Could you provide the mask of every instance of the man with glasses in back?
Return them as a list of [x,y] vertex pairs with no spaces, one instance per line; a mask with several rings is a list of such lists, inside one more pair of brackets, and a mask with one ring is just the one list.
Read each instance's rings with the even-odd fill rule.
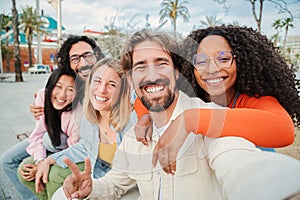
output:
[[[58,67],[65,68],[73,70],[77,73],[79,78],[76,79],[78,89],[77,90],[80,95],[79,100],[82,100],[84,93],[84,82],[89,74],[91,69],[96,62],[105,57],[101,50],[97,45],[95,41],[85,36],[77,36],[71,35],[63,44],[56,56],[58,63]],[[11,183],[19,193],[20,199],[27,199],[25,200],[37,199],[37,197],[28,189],[19,182],[17,174],[17,170],[19,165],[23,159],[30,155],[26,152],[26,148],[30,142],[26,139],[21,142],[15,145],[3,153],[0,158],[0,168],[5,176],[0,178],[0,187],[6,187],[8,182],[12,182]],[[44,111],[43,106],[39,105],[31,104],[29,109],[36,120],[42,115]],[[7,199],[12,198],[12,195],[7,193],[14,191],[11,189],[7,192],[3,189],[5,192],[5,198]]]

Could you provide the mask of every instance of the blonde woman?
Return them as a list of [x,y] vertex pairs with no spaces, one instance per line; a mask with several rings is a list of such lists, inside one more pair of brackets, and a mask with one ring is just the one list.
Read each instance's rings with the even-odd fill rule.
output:
[[80,126],[80,139],[77,144],[63,151],[51,155],[43,162],[37,173],[35,187],[37,193],[44,193],[44,199],[50,199],[55,191],[62,185],[65,178],[71,173],[63,161],[63,157],[68,157],[82,169],[84,166],[83,162],[85,157],[89,157],[92,165],[92,177],[97,178],[104,176],[111,168],[111,164],[117,145],[121,143],[123,133],[130,127],[135,119],[130,119],[132,108],[130,102],[130,87],[125,76],[125,73],[122,69],[119,61],[108,58],[104,58],[95,64],[86,82],[85,89],[85,96],[83,102],[83,109],[85,116],[82,120]]

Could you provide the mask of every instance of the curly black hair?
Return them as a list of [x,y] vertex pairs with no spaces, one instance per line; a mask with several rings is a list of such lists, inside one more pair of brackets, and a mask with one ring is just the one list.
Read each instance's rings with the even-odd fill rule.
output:
[[69,52],[73,45],[81,41],[88,43],[92,48],[95,53],[97,60],[99,60],[105,57],[100,48],[93,39],[90,38],[86,36],[82,36],[70,35],[64,42],[61,47],[59,51],[56,55],[56,58],[58,63],[58,67],[66,68],[70,70],[72,70],[70,65],[69,56],[70,58]]
[[198,85],[193,72],[192,58],[196,54],[200,42],[208,35],[220,35],[226,39],[236,56],[237,78],[235,86],[237,92],[258,98],[262,96],[271,96],[275,97],[291,116],[296,126],[300,127],[300,99],[296,86],[295,72],[294,74],[293,66],[289,66],[277,47],[274,47],[273,43],[264,35],[252,28],[228,25],[209,27],[205,29],[199,29],[192,31],[182,43],[181,48],[181,56],[184,58],[182,62],[180,71],[191,85],[196,95],[204,101],[208,101],[205,96],[206,92]]

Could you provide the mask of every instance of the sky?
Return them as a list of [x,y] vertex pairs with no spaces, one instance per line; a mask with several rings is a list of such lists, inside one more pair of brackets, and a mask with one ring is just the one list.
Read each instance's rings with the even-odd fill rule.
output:
[[[163,0],[75,0],[62,0],[62,23],[68,33],[77,34],[81,34],[86,28],[95,31],[105,31],[104,25],[109,25],[109,22],[115,17],[115,24],[120,27],[123,27],[129,31],[134,27],[136,29],[146,28],[146,15],[148,15],[148,22],[153,30],[159,26],[159,12],[161,8],[160,4]],[[249,1],[245,0],[227,0],[227,6],[229,6],[229,10],[224,9],[222,4],[219,4],[212,0],[187,0],[188,4],[184,5],[189,9],[190,19],[188,23],[184,23],[181,17],[177,19],[177,31],[185,35],[189,34],[192,30],[200,26],[200,21],[206,21],[206,16],[215,16],[223,22],[227,24],[236,20],[241,25],[245,25],[256,29],[256,23],[254,19]],[[275,5],[265,0],[263,11],[262,32],[270,37],[274,35],[275,31],[271,24],[277,19],[285,19],[288,15],[279,13]],[[294,15],[298,17],[294,22],[294,28],[290,28],[288,35],[300,35],[300,0],[287,0],[289,9]],[[48,2],[48,0],[39,0],[40,8],[46,16],[50,16],[57,20],[57,15],[56,11]],[[0,12],[9,15],[11,14],[11,0],[0,0]],[[33,0],[16,0],[17,8],[19,12],[27,5],[35,7],[37,2]],[[173,31],[170,21],[169,20],[160,30],[165,31]],[[284,31],[280,35],[284,36]]]

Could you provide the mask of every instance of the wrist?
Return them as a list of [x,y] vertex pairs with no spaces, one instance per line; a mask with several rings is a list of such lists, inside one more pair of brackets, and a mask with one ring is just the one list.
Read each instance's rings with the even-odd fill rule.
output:
[[48,157],[44,160],[46,161],[50,164],[48,165],[53,165],[57,162],[53,159],[54,158]]
[[185,125],[185,127],[187,134],[192,133],[190,132],[196,133],[197,131],[198,117],[195,116],[193,110],[186,110],[186,112],[185,110],[183,114]]
[[35,161],[35,165],[38,165],[41,161],[46,160],[44,158],[40,158]]

